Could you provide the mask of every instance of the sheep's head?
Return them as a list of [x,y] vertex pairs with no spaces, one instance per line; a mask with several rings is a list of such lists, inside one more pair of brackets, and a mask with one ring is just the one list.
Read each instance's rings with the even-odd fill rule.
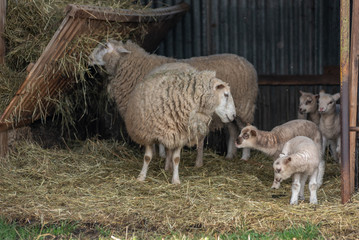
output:
[[223,123],[227,123],[233,121],[236,115],[236,111],[233,98],[230,91],[230,88],[227,83],[223,82],[222,80],[216,79],[214,81],[213,89],[217,97],[218,101],[217,107],[215,108],[215,112],[220,118]]
[[291,177],[292,173],[292,171],[290,171],[290,165],[292,161],[292,157],[284,155],[281,155],[278,159],[274,161],[273,165],[274,173],[274,179],[273,184],[271,188],[276,189],[277,189],[280,187],[280,183],[284,180],[285,180]]
[[335,111],[336,107],[336,101],[339,100],[340,96],[340,93],[337,93],[333,95],[325,93],[324,89],[323,91],[322,89],[319,94],[319,107],[318,109],[319,113],[323,114],[324,113],[332,113]]
[[115,65],[121,56],[121,55],[130,53],[123,45],[123,43],[115,40],[109,40],[108,42],[104,43],[100,43],[92,52],[89,57],[89,65],[92,66],[96,65],[101,66],[105,66],[106,70],[109,74],[113,74],[115,69]]
[[257,141],[257,136],[258,130],[255,126],[251,125],[248,124],[247,126],[242,129],[240,134],[237,138],[235,144],[237,148],[246,148],[246,147],[250,148],[256,145]]
[[300,95],[299,102],[299,111],[301,114],[310,113],[316,112],[318,109],[318,101],[319,95],[306,92],[300,91],[301,97]]

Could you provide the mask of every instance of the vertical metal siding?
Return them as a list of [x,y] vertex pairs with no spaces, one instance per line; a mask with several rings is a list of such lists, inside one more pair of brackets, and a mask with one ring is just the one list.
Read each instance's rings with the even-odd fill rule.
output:
[[[160,45],[157,54],[178,58],[188,58],[194,56],[202,56],[219,53],[234,53],[245,57],[256,67],[258,74],[321,74],[325,65],[339,65],[339,20],[340,0],[253,0],[184,0],[191,5],[191,10],[174,29],[170,31],[167,37]],[[330,93],[339,92],[339,86],[260,86],[260,91],[258,99],[255,123],[259,128],[268,130],[279,124],[297,117],[297,109],[300,94],[299,90],[316,93],[323,89]],[[161,1],[153,1],[152,6],[157,7],[165,5],[173,5],[180,2],[179,0],[165,0]]]

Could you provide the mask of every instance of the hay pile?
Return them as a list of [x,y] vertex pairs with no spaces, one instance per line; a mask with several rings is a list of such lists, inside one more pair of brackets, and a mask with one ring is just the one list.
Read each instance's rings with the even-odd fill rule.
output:
[[296,206],[289,206],[290,192],[290,180],[286,181],[278,191],[270,189],[273,179],[272,161],[260,153],[255,153],[248,162],[240,161],[238,156],[235,160],[227,160],[212,152],[205,151],[204,158],[205,165],[199,169],[193,168],[196,151],[184,151],[180,166],[180,178],[183,183],[179,186],[170,185],[172,174],[164,171],[164,161],[156,157],[151,163],[147,179],[144,183],[135,181],[142,165],[142,152],[121,142],[90,140],[70,147],[66,150],[45,150],[31,143],[23,143],[7,158],[0,165],[0,215],[7,218],[33,222],[51,223],[63,220],[102,225],[112,227],[125,234],[126,229],[130,232],[140,233],[148,237],[157,234],[169,234],[173,232],[195,232],[220,233],[234,231],[238,228],[252,229],[259,232],[280,231],[295,225],[304,225],[308,223],[319,225],[320,231],[327,237],[341,237],[354,238],[359,235],[359,195],[353,196],[353,202],[345,205],[340,204],[340,170],[336,163],[328,163],[323,186],[318,193],[319,205],[313,206],[308,203],[309,194],[306,186],[306,201]]
[[[22,77],[13,79],[12,74],[0,74],[0,82],[8,82],[14,84],[8,87],[12,89],[8,94],[10,96],[25,79],[26,74],[25,70],[29,63],[36,62],[60,25],[65,16],[64,9],[69,4],[90,5],[94,6],[109,7],[113,9],[128,9],[132,10],[145,9],[148,7],[133,2],[132,0],[112,0],[106,1],[84,0],[22,0],[18,1],[8,1],[7,15],[4,35],[7,50],[6,59],[7,68],[13,72],[15,72]],[[92,86],[99,84],[95,80],[91,79],[92,73],[88,65],[88,56],[96,45],[105,39],[112,38],[119,40],[125,40],[131,38],[142,39],[147,32],[145,24],[139,24],[136,26],[124,26],[120,24],[107,22],[104,28],[104,32],[78,36],[67,46],[67,53],[57,61],[55,65],[48,68],[49,72],[43,73],[46,79],[47,74],[60,73],[64,76],[75,80],[71,93],[58,92],[56,97],[45,96],[42,98],[55,105],[55,109],[54,118],[58,120],[62,127],[68,131],[70,127],[76,127],[75,124],[80,118],[87,114],[89,121],[93,121],[98,116],[91,116],[89,107],[91,99],[104,99],[98,95],[103,93]],[[48,109],[42,105],[44,103],[39,99],[39,106],[36,106],[37,111],[41,111],[42,121],[46,120]],[[92,109],[97,109],[104,110],[103,106],[108,102],[97,102],[95,106],[91,105]],[[10,100],[0,106],[0,113],[4,111]],[[16,116],[12,116],[15,122],[23,119],[15,112]],[[21,105],[17,107],[21,110]]]

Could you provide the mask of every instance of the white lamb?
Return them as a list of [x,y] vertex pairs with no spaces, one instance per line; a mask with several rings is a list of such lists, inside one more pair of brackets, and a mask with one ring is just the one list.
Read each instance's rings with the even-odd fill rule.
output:
[[[230,158],[234,157],[236,150],[234,142],[241,129],[247,123],[253,123],[258,89],[257,74],[252,64],[243,58],[233,54],[221,54],[202,57],[195,57],[188,59],[179,60],[148,53],[136,44],[130,41],[124,43],[113,40],[111,40],[105,44],[100,44],[93,52],[90,57],[91,64],[104,66],[109,76],[110,82],[108,86],[108,90],[110,97],[114,99],[117,104],[121,115],[124,116],[127,106],[129,96],[137,84],[143,80],[146,75],[150,73],[153,69],[166,63],[175,62],[183,62],[188,64],[200,71],[207,70],[215,71],[217,77],[230,85],[237,112],[236,121],[225,124],[229,131],[229,139],[227,143],[227,153],[226,158]],[[203,165],[203,151],[204,139],[201,139],[198,144],[196,166],[199,167]],[[214,116],[210,126],[210,131],[223,128],[224,125],[217,116]],[[243,149],[242,159],[247,159],[251,156],[249,149]]]
[[310,138],[317,144],[319,149],[321,149],[322,137],[318,127],[314,122],[306,120],[301,119],[297,119],[285,123],[281,125],[275,127],[270,131],[266,131],[258,130],[255,126],[249,125],[242,129],[242,130],[236,141],[236,147],[241,148],[245,147],[255,149],[263,152],[275,159],[279,157],[285,143],[291,139],[297,136],[306,136]]
[[319,106],[318,110],[321,116],[320,119],[319,128],[322,133],[323,137],[323,149],[327,145],[327,141],[331,141],[332,146],[333,144],[333,149],[336,149],[333,154],[335,160],[341,162],[341,158],[340,154],[341,148],[341,134],[340,111],[335,103],[340,99],[340,92],[333,95],[325,93],[322,89],[319,94]]
[[139,83],[130,95],[124,119],[129,136],[137,143],[145,146],[144,163],[140,174],[137,180],[144,181],[146,177],[149,164],[153,155],[153,144],[160,143],[166,147],[167,151],[167,156],[172,159],[173,169],[172,184],[180,184],[178,171],[180,159],[180,152],[183,146],[191,146],[198,143],[199,139],[203,139],[207,135],[212,117],[215,112],[223,122],[229,122],[234,120],[236,112],[232,96],[228,84],[217,78],[215,72],[211,71],[198,71],[186,64],[188,69],[183,69],[184,63],[173,63],[163,67],[158,71],[154,71],[143,81]]
[[318,111],[318,100],[319,96],[320,95],[307,92],[299,91],[301,95],[299,99],[298,118],[299,119],[307,119],[312,121],[318,125],[320,120],[320,115]]
[[273,164],[274,172],[274,180],[272,188],[277,189],[280,187],[280,183],[292,176],[293,180],[292,187],[292,194],[290,204],[298,204],[298,199],[304,200],[304,186],[309,176],[310,178],[309,182],[310,198],[310,203],[317,204],[317,189],[321,186],[325,167],[325,163],[322,158],[321,149],[319,149],[317,144],[313,142],[313,140],[304,136],[298,136],[286,142],[279,158],[275,160]]

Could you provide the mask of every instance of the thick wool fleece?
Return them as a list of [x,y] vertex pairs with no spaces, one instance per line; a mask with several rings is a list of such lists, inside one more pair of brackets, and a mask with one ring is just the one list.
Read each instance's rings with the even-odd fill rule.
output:
[[169,70],[165,72],[156,73],[151,75],[137,86],[131,95],[125,115],[125,122],[127,130],[131,138],[140,145],[147,145],[159,142],[163,144],[169,149],[177,148],[186,145],[190,146],[196,144],[199,139],[204,137],[208,133],[211,120],[215,110],[219,103],[219,95],[215,90],[214,85],[220,81],[228,88],[228,85],[215,77],[215,72],[209,71],[198,72],[189,68],[188,71],[183,71]]

